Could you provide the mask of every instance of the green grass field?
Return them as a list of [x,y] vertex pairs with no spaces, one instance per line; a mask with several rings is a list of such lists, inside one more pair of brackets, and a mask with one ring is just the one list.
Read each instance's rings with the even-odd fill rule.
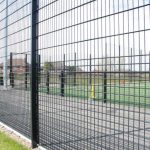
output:
[[[149,81],[148,83],[136,82],[138,83],[133,83],[117,84],[119,83],[113,84],[107,84],[107,102],[114,103],[118,103],[126,105],[134,105],[140,107],[150,107],[150,85]],[[65,85],[65,96],[68,97],[76,97],[81,98],[86,100],[88,99],[92,99],[92,95],[91,91],[92,87],[90,86],[72,86],[67,85],[66,87]],[[104,86],[102,85],[96,85],[94,86],[95,90],[95,100],[100,101],[104,100]],[[58,95],[60,95],[60,87],[56,86],[52,86],[54,87],[49,87],[49,94]],[[47,91],[46,87],[40,87],[40,92],[42,92],[46,93]]]
[[27,148],[20,144],[16,142],[16,141],[9,137],[5,134],[2,132],[0,132],[0,150],[29,150]]

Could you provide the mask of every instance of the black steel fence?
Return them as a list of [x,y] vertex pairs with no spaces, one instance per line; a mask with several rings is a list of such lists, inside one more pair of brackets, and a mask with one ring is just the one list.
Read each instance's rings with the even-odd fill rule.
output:
[[48,149],[84,149],[105,149],[109,150],[140,149],[146,150],[150,149],[150,46],[149,42],[150,36],[150,1],[146,0],[78,0],[74,1],[62,0],[41,1],[37,0],[28,0],[24,1],[18,0],[1,0],[0,5],[0,121],[11,127],[32,140],[32,147],[42,146]]

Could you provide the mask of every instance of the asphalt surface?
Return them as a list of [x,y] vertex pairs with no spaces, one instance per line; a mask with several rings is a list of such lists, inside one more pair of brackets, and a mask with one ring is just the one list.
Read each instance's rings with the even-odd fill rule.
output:
[[[43,93],[39,93],[39,121],[40,141],[40,145],[48,149],[60,150],[62,149],[66,150],[79,149],[83,150],[90,149],[94,150],[96,149],[117,150],[115,149],[124,150],[134,150],[132,149],[149,150],[150,148],[150,110],[147,108],[142,108],[130,106],[126,106],[117,104],[109,103],[105,104],[101,101],[85,100],[76,98],[68,97],[64,97],[53,95],[48,95]],[[30,124],[30,92],[28,91],[11,89],[7,90],[0,89],[0,121],[10,126],[24,135],[30,138],[31,127]]]

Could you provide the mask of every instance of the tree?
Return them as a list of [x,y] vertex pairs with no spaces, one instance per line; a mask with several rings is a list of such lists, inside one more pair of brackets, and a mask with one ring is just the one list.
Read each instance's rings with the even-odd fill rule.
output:
[[54,69],[53,63],[51,62],[44,62],[44,70],[47,71]]
[[68,66],[68,74],[70,75],[74,75],[76,71],[76,66]]

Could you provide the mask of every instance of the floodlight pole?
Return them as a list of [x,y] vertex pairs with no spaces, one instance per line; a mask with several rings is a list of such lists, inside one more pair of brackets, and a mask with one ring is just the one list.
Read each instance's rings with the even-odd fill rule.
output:
[[7,89],[7,53],[8,49],[7,51],[8,47],[8,36],[7,38],[8,34],[8,0],[6,0],[6,12],[5,27],[5,44],[4,55],[3,70],[3,77],[4,85],[4,89]]

